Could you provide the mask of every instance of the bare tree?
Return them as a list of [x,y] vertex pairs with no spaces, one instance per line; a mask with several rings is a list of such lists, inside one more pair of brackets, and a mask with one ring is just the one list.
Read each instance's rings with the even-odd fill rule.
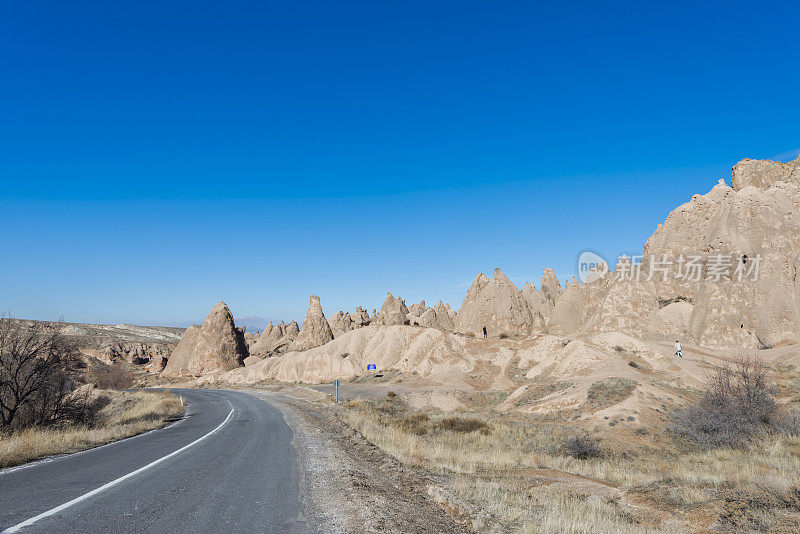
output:
[[63,410],[65,398],[75,388],[75,380],[79,367],[76,348],[57,332],[41,333],[10,318],[2,317],[0,321],[0,430],[48,423],[57,419]]

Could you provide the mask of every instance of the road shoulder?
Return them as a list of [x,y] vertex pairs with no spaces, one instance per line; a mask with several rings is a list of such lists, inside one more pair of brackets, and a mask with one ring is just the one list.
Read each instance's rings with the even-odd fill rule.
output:
[[427,496],[435,482],[429,476],[403,465],[363,438],[359,433],[342,423],[336,415],[336,408],[323,400],[328,397],[315,391],[248,389],[247,391],[268,401],[280,409],[294,433],[293,443],[297,451],[301,473],[301,490],[309,522],[318,525],[318,532],[419,532],[442,533],[471,531],[464,522],[459,521]]

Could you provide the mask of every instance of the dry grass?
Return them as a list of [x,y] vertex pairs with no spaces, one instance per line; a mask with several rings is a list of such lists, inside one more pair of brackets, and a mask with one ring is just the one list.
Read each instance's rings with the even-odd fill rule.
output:
[[345,422],[362,433],[366,438],[400,460],[449,477],[456,495],[490,512],[502,525],[515,532],[559,533],[568,532],[687,532],[715,529],[726,531],[800,531],[800,437],[771,435],[743,449],[692,450],[664,437],[664,433],[631,435],[620,439],[650,440],[636,454],[615,452],[613,436],[602,441],[603,454],[600,458],[577,459],[569,456],[562,445],[578,428],[563,423],[505,420],[494,414],[482,418],[490,432],[457,432],[440,423],[446,418],[433,412],[414,412],[398,398],[379,401],[357,401],[349,403],[342,415]]
[[591,384],[587,394],[587,402],[589,409],[601,409],[618,403],[629,397],[635,389],[637,385],[635,381],[625,378],[608,378]]
[[137,392],[107,391],[102,392],[112,400],[99,413],[98,423],[90,427],[84,426],[70,426],[54,428],[34,428],[8,435],[0,435],[0,467],[7,467],[17,465],[40,458],[53,455],[76,452],[128,437],[163,426],[167,420],[180,414],[182,410],[180,399],[166,392],[135,391]]

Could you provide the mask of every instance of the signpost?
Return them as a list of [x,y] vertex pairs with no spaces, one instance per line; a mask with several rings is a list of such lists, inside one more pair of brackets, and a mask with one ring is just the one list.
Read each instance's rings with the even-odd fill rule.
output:
[[333,384],[335,388],[335,401],[338,405],[339,399],[339,391],[340,381],[339,379],[335,379],[333,383]]
[[374,364],[368,364],[367,367],[367,371],[376,371],[376,365]]

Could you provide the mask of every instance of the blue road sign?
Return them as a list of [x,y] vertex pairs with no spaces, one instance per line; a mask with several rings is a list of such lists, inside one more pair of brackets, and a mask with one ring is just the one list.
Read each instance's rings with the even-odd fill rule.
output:
[[367,368],[368,371],[372,370],[376,370],[376,365],[374,364],[369,364],[368,363]]

